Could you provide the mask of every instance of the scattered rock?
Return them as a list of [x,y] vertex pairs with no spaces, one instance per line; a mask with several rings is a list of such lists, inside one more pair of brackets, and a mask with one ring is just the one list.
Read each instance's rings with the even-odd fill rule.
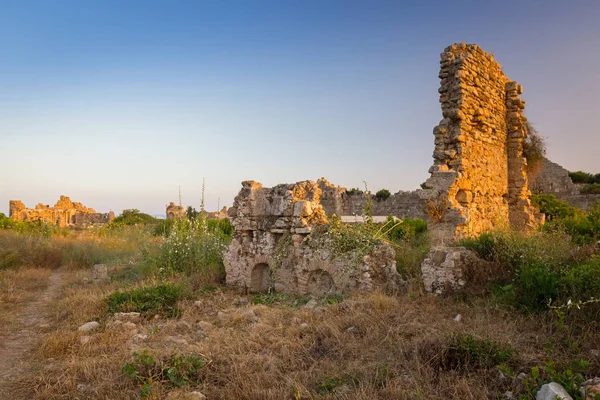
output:
[[512,391],[506,391],[503,395],[503,399],[508,400],[514,400],[515,398]]
[[240,307],[248,305],[249,302],[247,297],[240,297],[235,303],[236,306]]
[[203,303],[202,300],[198,300],[194,302],[194,306],[198,307],[202,307]]
[[196,391],[191,392],[173,391],[166,396],[165,400],[205,400],[206,396],[200,392]]
[[86,392],[88,390],[89,386],[86,384],[81,383],[77,384],[77,388],[76,386],[78,392]]
[[462,315],[461,314],[457,314],[455,318],[454,317],[454,321],[459,322],[461,322],[462,318]]
[[87,344],[93,339],[91,338],[93,337],[85,335],[87,336],[81,336],[80,339],[80,343],[83,345]]
[[105,282],[109,280],[108,273],[108,269],[106,265],[104,264],[97,264],[93,266],[92,273],[93,274],[92,279],[94,283],[98,283]]
[[114,320],[107,323],[106,328],[108,330],[123,332],[133,334],[137,333],[138,329],[138,327],[135,323],[126,321],[116,320]]
[[356,326],[351,326],[346,329],[345,330],[346,333],[352,333],[356,331],[357,330]]
[[196,335],[198,339],[203,339],[207,338],[207,334],[203,331],[199,329],[199,330],[196,331]]
[[300,330],[303,331],[307,331],[311,328],[310,327],[307,323],[302,323],[300,326]]
[[96,329],[100,327],[100,325],[98,322],[94,321],[91,321],[84,324],[78,328],[78,331],[85,332],[91,331]]
[[597,377],[583,382],[580,388],[581,397],[586,400],[594,400],[596,395],[600,395],[600,377]]
[[308,309],[312,309],[316,308],[318,304],[316,300],[314,299],[310,299],[304,306],[304,308]]
[[563,386],[555,382],[551,382],[542,386],[538,392],[537,391],[536,400],[573,400],[571,396],[567,393]]
[[126,313],[115,313],[114,317],[117,320],[125,322],[131,322],[137,324],[141,322],[141,314],[138,312],[130,312]]
[[138,334],[134,335],[134,340],[139,341],[145,341],[148,337],[148,335],[144,334]]
[[201,321],[197,323],[197,327],[201,330],[205,332],[210,332],[214,327],[214,325],[209,322],[205,321]]

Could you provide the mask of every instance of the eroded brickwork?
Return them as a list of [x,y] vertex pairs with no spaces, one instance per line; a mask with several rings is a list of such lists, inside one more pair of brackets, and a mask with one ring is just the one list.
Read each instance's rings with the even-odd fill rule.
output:
[[183,206],[177,205],[173,202],[169,202],[171,203],[166,207],[166,217],[167,219],[171,219],[182,218],[186,216],[186,211],[184,207]]
[[78,202],[72,202],[69,197],[61,195],[58,201],[53,207],[38,203],[34,209],[27,208],[23,202],[19,200],[11,200],[9,203],[9,217],[18,221],[41,221],[62,227],[71,226],[86,226],[107,223],[114,219],[114,214],[112,211],[108,213],[96,213],[94,209],[86,207]]
[[438,243],[450,243],[465,236],[474,236],[492,229],[511,226],[518,229],[534,225],[534,210],[530,208],[525,169],[526,163],[522,155],[526,121],[522,114],[524,102],[519,98],[521,87],[507,78],[494,58],[476,45],[462,44],[451,45],[441,54],[440,87],[439,91],[443,119],[434,130],[435,142],[434,163],[430,170],[431,176],[425,184],[430,188],[422,196],[430,201],[440,203],[444,198],[449,202],[443,218],[431,224],[432,239]]

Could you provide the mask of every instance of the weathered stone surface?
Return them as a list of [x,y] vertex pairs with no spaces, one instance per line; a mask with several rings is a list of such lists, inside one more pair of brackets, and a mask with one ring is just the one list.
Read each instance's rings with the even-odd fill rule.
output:
[[393,249],[386,245],[377,246],[361,260],[351,260],[347,257],[334,257],[326,246],[309,246],[305,239],[315,228],[328,222],[320,202],[321,189],[314,181],[308,181],[279,185],[272,188],[263,188],[261,184],[253,181],[242,182],[242,188],[229,212],[230,219],[235,229],[234,237],[224,257],[227,284],[257,292],[267,291],[270,287],[280,291],[319,296],[324,294],[362,290],[368,291],[378,287],[398,285],[399,277],[395,268],[395,257]]
[[477,268],[481,260],[471,251],[463,247],[433,247],[421,265],[422,277],[425,290],[437,294],[441,294],[448,290],[459,290],[463,288],[466,283],[464,278],[465,272],[468,268]]
[[141,321],[141,314],[138,312],[119,312],[114,315],[115,320],[119,320],[125,322],[130,322],[136,324],[140,323]]
[[567,393],[563,386],[555,382],[551,382],[543,385],[536,395],[536,400],[573,400],[571,396]]
[[17,221],[43,221],[55,225],[63,227],[70,226],[84,227],[94,225],[100,225],[111,222],[115,217],[114,212],[104,213],[96,213],[94,209],[86,207],[78,202],[72,202],[69,197],[61,195],[55,206],[51,207],[40,203],[33,209],[27,208],[21,200],[11,200],[9,203],[9,217]]
[[586,381],[581,384],[580,391],[582,399],[587,400],[594,400],[596,396],[600,395],[600,377],[595,377],[597,378],[590,379]]

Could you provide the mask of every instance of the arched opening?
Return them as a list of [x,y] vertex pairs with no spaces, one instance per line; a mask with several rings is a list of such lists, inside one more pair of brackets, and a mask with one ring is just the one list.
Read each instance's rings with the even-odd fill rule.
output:
[[325,271],[321,269],[317,269],[311,273],[308,280],[307,289],[310,294],[314,296],[322,296],[326,294],[331,292],[334,288],[334,283],[332,278],[330,274]]
[[251,291],[256,292],[264,292],[268,290],[271,285],[272,281],[272,273],[270,267],[265,263],[258,263],[253,269],[251,275]]
[[167,219],[173,219],[175,218],[175,214],[173,212],[169,212],[167,215]]

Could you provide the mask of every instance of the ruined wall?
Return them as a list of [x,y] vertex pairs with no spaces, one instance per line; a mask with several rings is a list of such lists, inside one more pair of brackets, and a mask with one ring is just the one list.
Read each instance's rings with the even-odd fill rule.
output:
[[186,216],[186,211],[184,207],[182,206],[177,205],[173,202],[169,202],[171,203],[166,207],[166,217],[167,219],[171,219],[182,218]]
[[265,291],[272,287],[276,290],[301,294],[322,295],[331,292],[346,292],[354,290],[371,290],[375,287],[393,285],[399,278],[395,268],[394,251],[387,245],[378,246],[358,261],[334,256],[327,246],[309,245],[309,234],[328,221],[320,202],[321,190],[315,182],[309,181],[278,185],[272,188],[264,188],[259,182],[245,181],[229,212],[229,217],[235,229],[233,240],[224,257],[227,284],[256,292]]
[[[364,192],[349,192],[346,188],[329,183],[325,178],[321,178],[317,181],[322,191],[321,203],[325,212],[328,216],[334,215],[341,216],[363,215],[366,206],[367,198]],[[391,215],[400,218],[419,218],[426,219],[425,206],[424,202],[420,195],[421,190],[414,191],[401,191],[394,194],[385,200],[377,200],[374,195],[369,195],[371,199],[372,214],[379,216],[387,216]]]
[[435,221],[430,228],[433,240],[439,243],[449,243],[462,237],[473,236],[494,228],[510,226],[521,229],[535,225],[534,210],[530,207],[527,187],[526,162],[522,155],[526,121],[522,114],[524,103],[520,98],[521,86],[507,78],[494,58],[477,46],[461,43],[450,46],[441,54],[440,71],[441,86],[439,90],[443,118],[434,131],[435,140],[434,163],[430,169],[431,177],[425,182],[428,188],[421,196],[440,205],[447,198],[448,206],[442,219]]
[[110,222],[114,217],[114,213],[96,213],[94,209],[86,207],[78,202],[72,202],[69,197],[61,195],[58,201],[53,207],[39,203],[32,209],[26,207],[22,201],[18,200],[11,200],[9,203],[9,217],[17,221],[41,221],[62,227],[69,226],[82,226],[94,224],[100,224]]

